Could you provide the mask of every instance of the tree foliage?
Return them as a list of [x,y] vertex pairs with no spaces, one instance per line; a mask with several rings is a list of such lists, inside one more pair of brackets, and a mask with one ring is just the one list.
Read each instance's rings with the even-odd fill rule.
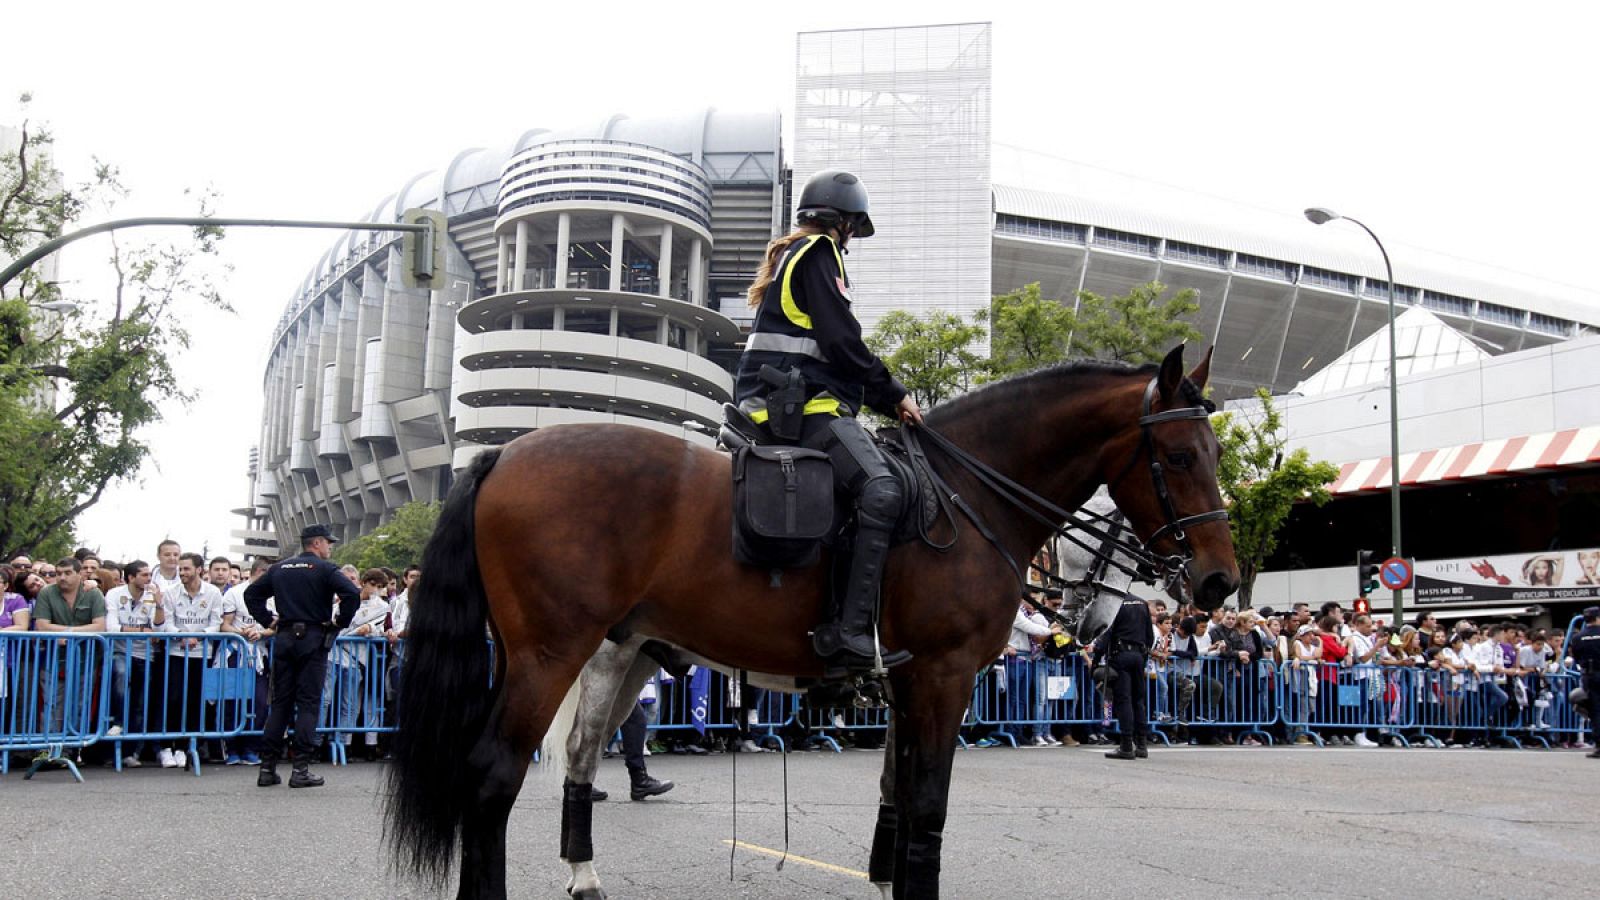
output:
[[1074,323],[1073,311],[1056,299],[1043,297],[1039,283],[1033,282],[1018,290],[994,296],[988,316],[991,333],[991,350],[987,378],[999,378],[1063,362],[1069,356]]
[[928,409],[969,389],[987,370],[987,363],[977,348],[985,335],[984,325],[967,323],[952,313],[936,312],[924,319],[897,309],[882,318],[867,343],[923,409]]
[[399,572],[409,565],[421,563],[423,549],[435,529],[442,504],[435,502],[413,501],[398,508],[393,517],[370,533],[334,548],[332,559],[341,565],[351,564],[362,570],[374,567],[387,567]]
[[[69,297],[31,268],[0,289],[0,462],[0,558],[60,546],[77,516],[98,502],[112,481],[135,477],[151,452],[139,432],[189,402],[170,361],[190,343],[180,308],[196,300],[227,310],[204,260],[214,254],[222,231],[203,227],[182,243],[127,245],[113,239],[109,261],[115,278],[107,297]],[[15,258],[64,232],[90,209],[109,209],[126,194],[114,167],[97,162],[89,180],[69,187],[50,160],[51,134],[23,123],[21,145],[0,154],[0,257]],[[64,313],[47,311],[47,304],[76,303]],[[212,196],[200,197],[201,214],[208,214]]]
[[1163,300],[1167,287],[1154,281],[1133,288],[1127,294],[1106,298],[1089,291],[1080,292],[1077,311],[1068,310],[1063,322],[1071,334],[1070,349],[1071,355],[1116,360],[1133,364],[1159,362],[1172,347],[1178,343],[1203,341],[1205,336],[1184,319],[1199,310],[1195,291],[1186,288]]
[[1328,486],[1337,477],[1339,469],[1329,462],[1312,460],[1304,447],[1285,454],[1286,439],[1282,432],[1282,419],[1265,387],[1256,390],[1261,403],[1259,416],[1248,418],[1236,413],[1223,413],[1213,418],[1213,426],[1222,448],[1217,471],[1220,490],[1230,512],[1230,526],[1241,576],[1240,595],[1242,607],[1251,605],[1253,584],[1264,562],[1276,549],[1278,533],[1296,502],[1307,501],[1319,506],[1331,499]]

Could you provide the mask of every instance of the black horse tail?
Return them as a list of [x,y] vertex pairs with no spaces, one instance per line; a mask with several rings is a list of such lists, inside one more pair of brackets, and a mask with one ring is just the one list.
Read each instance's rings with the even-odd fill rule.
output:
[[422,576],[410,595],[411,612],[396,703],[397,728],[392,747],[385,830],[394,869],[441,888],[451,871],[463,821],[478,794],[479,776],[466,762],[484,729],[498,689],[491,687],[492,656],[486,638],[488,605],[475,548],[475,510],[479,486],[498,460],[500,448],[483,450],[456,481],[423,553]]

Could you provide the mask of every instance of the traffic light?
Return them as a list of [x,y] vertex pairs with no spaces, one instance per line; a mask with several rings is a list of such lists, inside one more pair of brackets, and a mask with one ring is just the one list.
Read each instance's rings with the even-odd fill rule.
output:
[[1354,612],[1356,616],[1370,615],[1370,603],[1367,597],[1363,596],[1357,598],[1354,602]]
[[402,221],[407,224],[424,224],[430,226],[428,230],[420,233],[407,231],[402,236],[402,252],[406,267],[403,273],[403,280],[407,287],[429,289],[438,287],[442,280],[444,261],[444,241],[447,234],[448,224],[445,215],[439,211],[419,208],[411,208],[404,211]]
[[1381,565],[1381,560],[1378,551],[1358,550],[1356,563],[1358,586],[1358,595],[1364,598],[1379,588],[1379,573]]

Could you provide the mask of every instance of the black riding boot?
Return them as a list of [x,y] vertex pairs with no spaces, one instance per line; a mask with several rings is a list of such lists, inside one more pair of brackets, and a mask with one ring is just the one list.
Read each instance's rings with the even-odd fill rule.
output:
[[1124,734],[1121,739],[1121,744],[1119,749],[1105,753],[1106,758],[1126,760],[1135,760],[1137,756],[1133,740],[1130,736]]
[[1148,758],[1149,754],[1147,744],[1147,736],[1142,733],[1135,736],[1134,741],[1134,748],[1135,756],[1140,759]]
[[324,779],[320,776],[309,772],[308,762],[297,760],[294,765],[294,769],[289,781],[289,787],[294,788],[319,787],[324,785]]
[[814,632],[814,649],[828,663],[827,674],[833,678],[852,672],[870,672],[876,667],[876,658],[881,652],[884,668],[891,668],[910,659],[911,655],[905,651],[888,652],[879,646],[874,638],[874,621],[883,569],[890,545],[890,529],[877,527],[863,514],[857,531],[850,571],[837,622],[822,625]]
[[262,763],[259,770],[258,779],[257,783],[258,787],[269,787],[279,785],[282,780],[276,770],[276,763]]

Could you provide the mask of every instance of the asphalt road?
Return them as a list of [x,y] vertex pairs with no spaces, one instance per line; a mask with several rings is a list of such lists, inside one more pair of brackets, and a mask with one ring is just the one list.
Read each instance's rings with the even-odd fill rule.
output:
[[[1180,748],[1153,750],[1150,761],[1115,763],[1088,749],[998,749],[959,751],[944,853],[944,897],[1172,897],[1421,898],[1594,896],[1600,873],[1600,762],[1573,751]],[[64,772],[47,772],[26,783],[16,771],[0,780],[0,846],[4,847],[6,897],[392,898],[437,896],[388,875],[380,831],[380,765],[358,764],[345,768],[319,767],[330,783],[320,790],[256,789],[253,770],[212,768],[200,779],[173,770],[89,771],[80,786]],[[771,853],[784,847],[783,759],[774,753],[738,758],[738,838],[748,844],[733,851],[731,756],[650,758],[651,773],[679,783],[668,795],[639,803],[611,800],[595,810],[595,840],[599,872],[613,898],[877,898],[863,874],[875,809],[880,753],[790,754],[788,762],[790,860],[779,871]],[[567,867],[558,860],[559,777],[531,773],[510,822],[512,897],[563,898]],[[603,762],[599,785],[625,797],[626,777],[619,760]]]

